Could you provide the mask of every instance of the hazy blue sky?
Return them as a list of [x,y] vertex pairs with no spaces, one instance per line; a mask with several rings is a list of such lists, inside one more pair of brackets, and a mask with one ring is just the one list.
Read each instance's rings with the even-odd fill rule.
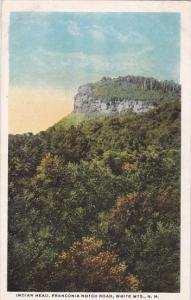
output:
[[10,86],[49,87],[55,88],[72,89],[76,88],[81,84],[97,80],[103,76],[136,75],[152,76],[161,79],[167,79],[179,81],[180,37],[180,21],[179,14],[173,13],[33,13],[24,12],[20,13],[12,13],[10,21]]

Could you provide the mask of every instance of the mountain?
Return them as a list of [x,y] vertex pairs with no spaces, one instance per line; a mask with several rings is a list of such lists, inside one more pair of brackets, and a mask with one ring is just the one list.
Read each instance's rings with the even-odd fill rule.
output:
[[62,119],[57,123],[53,125],[53,128],[68,128],[73,125],[75,126],[79,125],[83,121],[87,121],[90,119],[112,114],[126,112],[133,112],[140,113],[145,112],[165,102],[180,101],[181,89],[180,85],[172,81],[162,81],[149,77],[134,76],[129,75],[125,76],[120,76],[116,78],[104,77],[99,81],[95,83],[88,83],[79,87],[77,93],[74,97],[74,108],[73,112]]
[[[13,135],[9,135],[9,152],[8,251],[8,291],[61,292],[164,292],[179,292],[180,288],[179,272],[180,266],[180,148],[181,140],[180,131],[181,115],[180,86],[168,81],[163,82],[141,77],[121,77],[117,79],[104,78],[98,83],[86,85],[83,93],[81,88],[75,98],[74,112],[47,130],[34,135],[32,133]],[[142,103],[141,113],[136,113],[133,106],[132,112],[114,113],[121,104],[125,109],[125,102]],[[96,107],[94,99],[100,99],[104,105],[109,103],[108,109]],[[147,107],[143,106],[147,102]]]
[[74,98],[74,114],[83,114],[87,115],[100,113],[103,114],[120,113],[125,111],[144,112],[164,101],[180,100],[181,86],[173,81],[160,81],[152,78],[137,76],[132,76],[128,75],[123,77],[121,76],[116,78],[104,77],[99,81],[95,83],[89,83],[79,87],[78,91]]

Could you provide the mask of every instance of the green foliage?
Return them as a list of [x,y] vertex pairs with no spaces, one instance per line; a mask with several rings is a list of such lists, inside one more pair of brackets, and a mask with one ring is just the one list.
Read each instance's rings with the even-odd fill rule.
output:
[[[180,265],[179,258],[180,260],[179,237],[179,228],[175,223],[165,224],[159,221],[156,225],[155,230],[151,226],[147,228],[146,232],[141,236],[138,245],[137,243],[138,249],[143,249],[137,256],[135,265],[135,269],[137,274],[144,274],[144,278],[142,281],[142,289],[152,292],[156,291],[166,293],[176,292],[180,291],[179,273]],[[148,265],[148,260],[150,262]]]
[[93,89],[93,93],[98,97],[102,98],[103,102],[107,102],[114,101],[122,99],[135,100],[147,100],[163,101],[172,101],[176,99],[180,99],[178,94],[175,90],[171,89],[165,89],[161,87],[159,83],[157,84],[155,81],[156,86],[154,86],[154,81],[153,84],[153,88],[144,87],[143,80],[142,84],[138,83],[134,83],[126,84],[123,81],[119,80],[105,80],[92,84],[90,84]]
[[75,114],[77,113],[73,114],[72,113],[68,115],[61,120],[52,127],[56,128],[54,127],[59,128],[59,127],[67,129],[71,127],[71,126],[75,126],[79,125],[82,121],[86,120],[87,118],[85,115],[81,114]]
[[[146,292],[177,292],[179,288],[179,237],[180,215],[180,103],[177,101],[165,102],[154,109],[142,114],[128,113],[82,119],[75,123],[69,118],[68,123],[64,120],[40,134],[9,135],[9,234],[8,291],[31,291],[48,290],[89,291],[136,291],[140,288]],[[86,266],[82,277],[86,279],[82,282],[80,277],[81,271],[78,265],[78,256],[82,257],[82,263]],[[106,269],[99,273],[103,263]],[[90,250],[84,246],[89,242]],[[82,252],[76,251],[78,246]],[[88,280],[86,274],[91,274]],[[116,274],[111,273],[115,268]]]
[[[133,193],[118,199],[115,206],[107,212],[100,214],[99,231],[99,236],[105,241],[108,248],[113,250],[123,259],[128,261],[129,270],[137,274],[140,279],[140,285],[142,290],[153,292],[157,290],[159,292],[170,292],[179,290],[179,284],[178,277],[180,265],[179,260],[180,251],[179,250],[179,226],[177,220],[171,211],[166,212],[166,207],[162,202],[167,199],[161,198],[161,194],[156,192],[151,195],[146,193],[142,194]],[[172,210],[175,205],[173,197],[171,197]]]

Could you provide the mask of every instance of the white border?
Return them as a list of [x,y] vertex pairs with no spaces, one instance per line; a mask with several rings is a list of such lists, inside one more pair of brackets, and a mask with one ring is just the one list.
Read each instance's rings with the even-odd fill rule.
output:
[[[191,168],[191,3],[188,1],[92,1],[47,1],[43,0],[31,1],[13,0],[3,2],[2,14],[3,18],[2,25],[2,45],[1,68],[2,73],[1,106],[1,200],[1,259],[0,263],[1,267],[0,271],[1,287],[1,300],[24,299],[28,299],[28,297],[19,297],[13,292],[7,292],[7,219],[8,161],[8,82],[9,75],[8,70],[8,38],[9,16],[10,12],[17,11],[52,12],[133,12],[177,12],[181,14],[181,69],[182,101],[181,152],[181,293],[154,293],[162,300],[190,300],[190,250],[190,222]],[[126,293],[129,295],[138,295],[147,296],[143,299],[148,299],[148,295],[153,296],[153,293]],[[52,294],[60,294],[58,293],[45,293],[51,298]],[[41,293],[33,293],[33,299],[37,295],[43,294]],[[72,293],[76,295],[81,293]]]

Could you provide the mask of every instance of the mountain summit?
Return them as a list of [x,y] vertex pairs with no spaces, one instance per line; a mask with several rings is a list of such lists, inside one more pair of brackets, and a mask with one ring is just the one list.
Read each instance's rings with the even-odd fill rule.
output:
[[181,86],[173,81],[160,81],[153,78],[127,75],[129,76],[120,76],[116,78],[104,77],[99,81],[95,83],[89,83],[79,87],[78,91],[74,98],[74,113],[87,114],[100,113],[104,114],[119,113],[125,111],[144,112],[164,101],[180,100]]

